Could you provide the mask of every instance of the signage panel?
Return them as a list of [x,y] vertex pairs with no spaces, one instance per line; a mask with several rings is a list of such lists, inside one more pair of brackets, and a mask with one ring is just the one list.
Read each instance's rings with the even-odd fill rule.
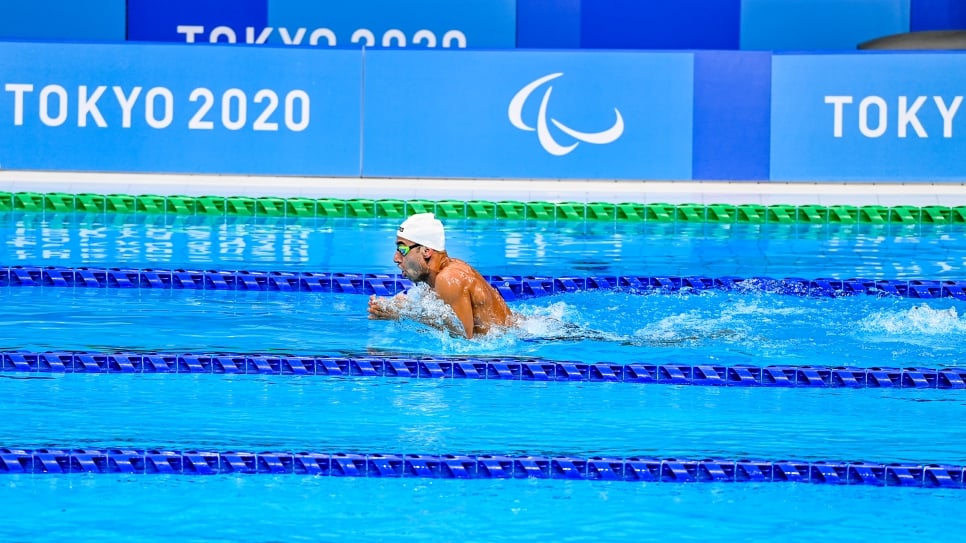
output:
[[434,52],[374,51],[366,54],[366,83],[364,133],[364,175],[378,176],[496,178],[691,179],[692,167],[693,54],[689,53],[516,52]]
[[898,33],[908,32],[910,28],[910,0],[741,0],[740,30],[740,48],[747,50],[790,51],[825,50],[855,50],[858,44],[876,38]]
[[516,0],[404,0],[268,0],[268,24],[275,29],[268,39],[269,43],[284,45],[321,46],[359,48],[502,48],[514,48],[516,41]]
[[517,0],[517,24],[516,45],[520,48],[558,49],[580,49],[580,34],[581,0]]
[[771,180],[836,180],[901,181],[966,179],[961,163],[966,153],[966,108],[962,107],[965,93],[962,82],[966,80],[966,56],[957,54],[927,53],[894,54],[802,55],[777,55],[773,57],[771,136]]
[[84,41],[123,41],[125,37],[125,0],[87,0],[83,1],[71,0],[0,1],[0,39],[59,40]]
[[740,0],[584,0],[581,5],[581,48],[630,49],[738,49],[739,38]]
[[267,26],[267,0],[128,0],[128,41],[156,41],[190,43],[242,43],[255,42]]
[[336,175],[359,175],[361,56],[359,52],[178,46],[174,45],[0,43],[0,168],[11,169],[150,172]]
[[700,51],[695,53],[694,138],[694,178],[704,180],[767,180],[769,173],[771,55],[765,52],[719,51]]

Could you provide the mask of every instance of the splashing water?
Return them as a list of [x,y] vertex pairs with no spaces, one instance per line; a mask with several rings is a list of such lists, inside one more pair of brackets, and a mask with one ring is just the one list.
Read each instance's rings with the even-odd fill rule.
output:
[[859,323],[860,328],[865,332],[885,333],[892,335],[907,335],[938,336],[966,331],[966,322],[959,315],[955,307],[941,308],[934,308],[924,303],[902,311],[882,311],[873,313],[866,319]]
[[407,290],[406,296],[408,303],[404,304],[400,311],[400,316],[404,319],[412,319],[427,323],[431,326],[446,330],[446,322],[459,322],[450,306],[441,300],[434,290],[427,285],[421,283]]

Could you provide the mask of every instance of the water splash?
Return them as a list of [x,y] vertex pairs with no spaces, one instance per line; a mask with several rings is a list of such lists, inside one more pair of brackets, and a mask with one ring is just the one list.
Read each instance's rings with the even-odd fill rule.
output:
[[740,340],[751,334],[752,328],[737,318],[735,313],[724,312],[716,317],[710,317],[705,313],[696,309],[684,312],[666,316],[647,326],[636,330],[633,334],[634,339],[639,343],[655,345],[673,345],[687,343],[695,344],[710,340]]
[[576,307],[562,301],[558,301],[545,306],[523,306],[517,310],[517,324],[511,331],[519,340],[532,342],[551,341],[625,341],[628,336],[594,328],[590,323],[583,312]]
[[960,316],[955,307],[941,307],[935,308],[925,303],[899,311],[880,311],[873,313],[857,324],[862,331],[876,333],[885,333],[891,335],[941,336],[966,332],[966,322]]
[[448,324],[460,323],[451,307],[442,300],[434,290],[427,285],[421,283],[408,290],[406,295],[407,303],[400,308],[400,316],[403,320],[410,319],[424,323],[447,333],[450,328]]

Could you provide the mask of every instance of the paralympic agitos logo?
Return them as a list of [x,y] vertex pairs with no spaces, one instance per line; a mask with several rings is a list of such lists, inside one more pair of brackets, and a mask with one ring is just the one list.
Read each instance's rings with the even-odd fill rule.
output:
[[612,143],[622,136],[624,129],[624,121],[620,112],[615,106],[614,110],[616,118],[612,126],[605,130],[597,132],[581,132],[552,117],[549,120],[559,131],[575,141],[566,145],[559,142],[552,133],[548,124],[548,106],[553,89],[553,85],[547,85],[541,100],[536,120],[535,127],[528,124],[522,119],[524,106],[534,92],[546,83],[564,75],[561,71],[541,77],[529,83],[517,92],[511,100],[507,111],[508,119],[514,127],[526,131],[536,131],[539,143],[547,152],[555,156],[563,156],[568,154],[578,147],[580,143],[585,143],[601,145]]

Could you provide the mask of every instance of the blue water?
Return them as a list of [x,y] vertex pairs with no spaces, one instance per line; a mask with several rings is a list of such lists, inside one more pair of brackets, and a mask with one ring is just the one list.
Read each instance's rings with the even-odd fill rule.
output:
[[[659,542],[674,541],[730,542],[739,541],[819,541],[831,543],[875,540],[897,542],[953,541],[964,528],[962,491],[800,485],[702,484],[697,485],[605,483],[531,480],[487,481],[347,479],[284,477],[192,477],[186,476],[112,477],[100,476],[34,477],[10,476],[0,480],[0,498],[5,502],[5,521],[0,524],[0,539],[7,541],[58,542],[66,540],[163,542],[388,541],[491,542],[495,541],[572,542],[623,541]],[[116,494],[126,489],[132,493],[122,502]]]
[[[118,351],[281,353],[310,355],[371,354],[478,355],[522,356],[587,362],[788,365],[880,367],[966,367],[962,336],[966,330],[966,302],[951,299],[919,300],[861,295],[844,298],[818,298],[762,293],[713,292],[673,295],[591,291],[522,300],[509,304],[525,321],[525,326],[469,342],[413,321],[369,321],[366,312],[367,296],[347,294],[34,287],[0,287],[9,316],[0,322],[0,349]],[[427,304],[429,314],[437,310],[434,304]]]
[[[781,459],[966,464],[961,422],[966,414],[966,392],[953,390],[723,388],[612,383],[517,382],[275,376],[18,374],[0,373],[0,447],[200,449],[204,450],[358,452]],[[507,481],[379,480],[280,476],[186,476],[38,475],[0,477],[0,499],[9,520],[0,524],[0,541],[54,541],[67,537],[103,541],[278,541],[405,540],[454,541],[741,540],[904,541],[943,540],[965,528],[966,492],[791,484],[654,484],[520,480]],[[862,296],[832,299],[735,292],[636,295],[622,292],[584,292],[512,302],[525,326],[471,342],[410,322],[368,321],[365,296],[307,293],[131,290],[3,286],[0,349],[328,354],[500,355],[583,361],[946,367],[964,366],[965,302]],[[961,227],[840,227],[459,221],[447,224],[450,253],[476,264],[484,274],[589,275],[599,274],[965,279],[966,245]],[[394,221],[208,219],[163,217],[9,214],[1,219],[0,264],[392,273]]]
[[892,461],[964,465],[961,422],[966,411],[966,394],[930,390],[733,388],[596,383],[263,376],[171,375],[51,375],[1,374],[0,395],[19,399],[4,409],[7,420],[0,427],[0,443],[32,448],[72,447],[102,449],[113,447],[200,450],[359,452],[397,454],[471,454],[687,458],[828,460],[883,462]]
[[[933,226],[871,225],[624,223],[475,220],[447,221],[449,254],[482,265],[483,274],[539,275],[728,275],[749,276],[868,277],[898,279],[961,279],[966,276],[966,225]],[[0,264],[65,265],[200,268],[381,273],[396,272],[391,260],[397,220],[293,219],[149,215],[0,213]]]

